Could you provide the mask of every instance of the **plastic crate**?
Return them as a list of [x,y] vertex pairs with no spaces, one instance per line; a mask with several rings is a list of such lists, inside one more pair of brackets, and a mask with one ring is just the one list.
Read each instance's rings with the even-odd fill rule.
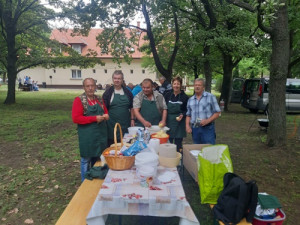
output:
[[286,216],[284,212],[280,209],[276,214],[276,216],[280,216],[282,218],[272,219],[263,219],[255,217],[253,219],[252,225],[282,225],[284,220],[285,220]]

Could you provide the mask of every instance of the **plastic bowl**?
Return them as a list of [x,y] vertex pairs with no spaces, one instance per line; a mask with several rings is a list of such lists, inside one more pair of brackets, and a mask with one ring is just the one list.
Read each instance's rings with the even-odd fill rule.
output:
[[138,153],[135,157],[135,164],[138,165],[152,165],[157,166],[158,164],[158,155],[154,153],[150,152],[142,152]]
[[161,137],[163,138],[157,137],[155,137],[156,133],[152,133],[154,134],[151,134],[151,138],[159,139],[160,140],[160,144],[167,143],[169,139],[169,135],[167,133],[167,137]]
[[255,225],[282,225],[284,220],[286,219],[286,216],[284,212],[280,209],[276,214],[276,216],[280,216],[280,218],[269,219],[265,219],[257,218],[256,215],[253,219],[253,220],[252,224]]
[[171,129],[167,127],[166,126],[162,128],[161,128],[157,125],[153,125],[149,128],[147,128],[150,134],[156,133],[157,132],[161,130],[161,129],[166,132],[167,131]]
[[182,156],[181,153],[177,152],[177,157],[175,158],[168,158],[160,156],[159,157],[159,161],[160,165],[166,167],[171,168],[176,167],[179,163]]
[[136,133],[139,129],[144,130],[144,128],[143,127],[139,127],[135,126],[136,127],[128,127],[128,131],[129,135],[135,135]]

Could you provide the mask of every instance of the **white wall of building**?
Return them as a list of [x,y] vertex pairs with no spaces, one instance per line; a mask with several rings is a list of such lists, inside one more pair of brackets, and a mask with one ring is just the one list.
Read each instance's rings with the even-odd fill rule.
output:
[[[143,79],[148,78],[152,79],[154,82],[156,79],[156,73],[153,73],[141,67],[141,59],[133,59],[130,65],[126,63],[121,63],[120,67],[110,59],[103,59],[103,62],[105,62],[105,66],[97,65],[92,68],[82,69],[74,66],[66,68],[47,69],[39,67],[28,69],[20,72],[19,75],[22,79],[26,76],[30,76],[34,81],[38,81],[38,84],[42,84],[42,82],[46,82],[47,85],[81,85],[83,80],[88,77],[92,77],[93,78],[103,85],[112,83],[112,73],[116,70],[121,70],[124,74],[124,78],[127,84],[130,82],[134,84],[134,85],[140,83]],[[81,70],[81,79],[72,79],[72,70]]]

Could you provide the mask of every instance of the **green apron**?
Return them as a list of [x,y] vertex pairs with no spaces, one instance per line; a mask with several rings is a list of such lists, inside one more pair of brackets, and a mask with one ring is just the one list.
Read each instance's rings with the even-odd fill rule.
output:
[[[107,147],[107,128],[106,121],[102,121],[101,123],[93,122],[95,123],[86,124],[82,125],[78,123],[78,134],[79,140],[80,156],[83,157],[99,157],[102,153]],[[92,106],[88,105],[88,110],[87,108],[86,116],[91,116],[102,115],[104,114],[104,110],[102,108],[99,104],[96,104]]]
[[185,121],[184,117],[181,121],[177,121],[176,118],[178,116],[182,113],[180,106],[182,106],[178,103],[172,103],[168,102],[167,106],[168,106],[167,122],[167,126],[170,128],[169,132],[170,138],[181,138],[186,137]]
[[[158,125],[162,118],[161,119],[161,114],[158,110],[155,101],[151,101],[143,98],[141,106],[140,113],[145,120],[149,122],[153,125]],[[143,124],[139,121],[137,121],[137,126],[143,126]]]
[[[114,98],[109,107],[109,111],[108,130],[108,139],[113,140],[114,140],[114,128],[116,123],[120,123],[122,129],[123,135],[129,131],[127,129],[130,125],[130,120],[131,116],[129,108],[130,104],[128,97],[126,95],[114,94]],[[119,138],[120,135],[118,131],[118,134],[118,140],[120,137]]]

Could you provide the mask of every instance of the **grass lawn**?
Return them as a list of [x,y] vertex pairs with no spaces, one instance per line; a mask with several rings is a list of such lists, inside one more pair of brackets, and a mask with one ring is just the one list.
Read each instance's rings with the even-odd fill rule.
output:
[[[31,221],[35,224],[54,224],[80,185],[80,173],[78,141],[76,128],[71,119],[71,108],[74,97],[84,92],[80,90],[64,90],[42,89],[38,92],[24,92],[16,91],[16,105],[3,105],[6,95],[6,85],[1,85],[0,90],[0,195],[0,224],[7,225],[24,224]],[[292,225],[297,224],[300,217],[299,209],[300,205],[299,179],[300,169],[300,145],[299,136],[300,114],[287,114],[288,145],[286,149],[270,149],[265,146],[266,136],[266,131],[259,128],[256,118],[264,118],[263,114],[253,115],[236,103],[229,106],[230,111],[225,113],[216,121],[217,143],[228,144],[233,162],[234,171],[246,180],[256,179],[260,192],[267,192],[278,197],[283,206],[283,210],[288,215],[284,225]],[[211,211],[207,205],[201,205],[198,186],[185,170],[183,184],[187,198],[199,220],[201,225],[208,225],[213,224]],[[125,216],[122,224],[153,224],[153,218],[146,220],[140,217]],[[178,218],[160,220],[159,224],[178,224]],[[117,216],[110,216],[106,224],[117,224]],[[189,135],[183,142],[192,143]]]

